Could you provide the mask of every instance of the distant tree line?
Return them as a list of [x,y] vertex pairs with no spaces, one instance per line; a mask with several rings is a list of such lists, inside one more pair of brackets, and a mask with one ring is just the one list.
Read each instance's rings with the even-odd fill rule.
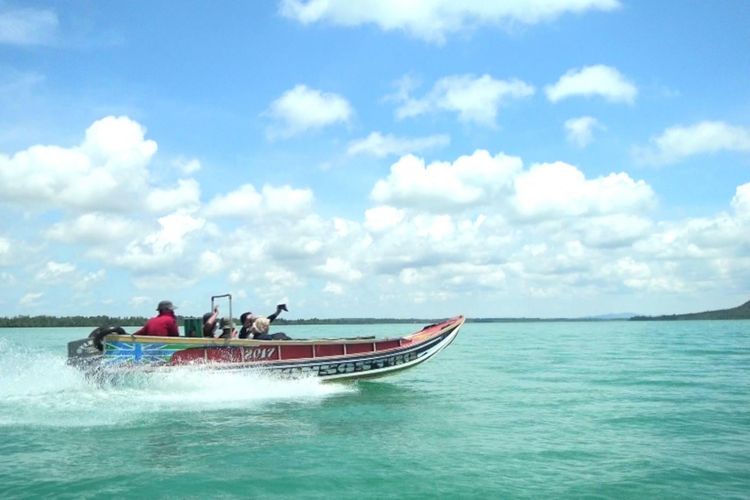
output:
[[[148,318],[141,316],[109,316],[105,315],[87,316],[61,316],[41,315],[35,316],[21,315],[12,317],[0,317],[0,328],[17,327],[64,327],[139,326],[145,324]],[[402,324],[425,325],[438,322],[444,319],[404,318],[315,318],[289,320],[291,319],[278,318],[273,324],[278,325],[355,325],[378,324]],[[732,309],[680,315],[658,316],[637,316],[630,319],[637,321],[671,320],[726,319],[750,319],[750,302]],[[533,322],[586,321],[607,321],[602,319],[586,318],[570,319],[572,318],[467,318],[467,323],[500,323]],[[177,316],[178,325],[183,326],[183,317]],[[234,319],[235,325],[239,325],[239,319]]]
[[[51,316],[47,315],[31,316],[22,315],[11,317],[0,317],[0,328],[15,327],[72,327],[127,326],[141,326],[149,319],[141,316],[125,316],[121,317],[101,315],[93,316]],[[445,319],[403,318],[316,318],[290,319],[279,318],[274,321],[274,325],[356,325],[379,324],[399,324],[426,325],[439,322]],[[581,321],[607,321],[602,319],[580,318],[576,319],[562,318],[467,318],[467,323],[515,323],[538,322]],[[633,319],[682,319],[662,317],[657,318],[642,317]],[[177,320],[180,327],[184,325],[183,316],[178,316]],[[235,325],[239,325],[239,319],[234,319]]]
[[66,316],[62,317],[45,315],[35,316],[25,316],[6,317],[0,317],[0,327],[77,327],[90,326],[94,327],[103,326],[139,325],[145,323],[147,319],[140,316],[112,317],[104,315],[94,316]]
[[[22,315],[11,317],[0,317],[0,328],[15,327],[82,327],[89,326],[93,327],[106,326],[136,326],[145,324],[148,318],[140,316],[126,316],[122,317],[102,315],[92,316],[56,316],[44,315],[32,316]],[[438,321],[433,319],[403,319],[387,318],[383,319],[375,318],[346,318],[324,319],[316,318],[291,320],[279,318],[273,324],[278,325],[350,325],[384,323],[407,324],[426,324]],[[178,325],[183,326],[183,317],[177,316]],[[234,319],[235,324],[239,325],[239,319]]]

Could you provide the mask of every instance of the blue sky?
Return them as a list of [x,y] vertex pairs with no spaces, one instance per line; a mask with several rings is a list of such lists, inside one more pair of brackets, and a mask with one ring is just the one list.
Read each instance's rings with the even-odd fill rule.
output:
[[0,314],[150,314],[159,300],[169,297],[186,315],[203,313],[212,294],[232,292],[238,309],[269,313],[277,302],[287,301],[293,317],[583,316],[614,312],[673,313],[735,306],[750,298],[750,6],[747,2],[576,0],[499,2],[286,0],[278,2],[0,2]]

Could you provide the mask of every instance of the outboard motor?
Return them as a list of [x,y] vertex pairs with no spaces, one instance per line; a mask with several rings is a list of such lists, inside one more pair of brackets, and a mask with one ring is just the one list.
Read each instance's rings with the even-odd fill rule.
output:
[[67,365],[74,366],[80,368],[86,368],[96,361],[100,360],[102,356],[102,352],[94,346],[93,339],[87,338],[68,342],[68,354]]
[[113,327],[103,326],[95,329],[89,334],[88,338],[72,341],[68,343],[68,364],[80,367],[88,367],[92,362],[101,358],[104,350],[103,339],[110,334],[117,334],[124,335],[125,331],[120,327]]

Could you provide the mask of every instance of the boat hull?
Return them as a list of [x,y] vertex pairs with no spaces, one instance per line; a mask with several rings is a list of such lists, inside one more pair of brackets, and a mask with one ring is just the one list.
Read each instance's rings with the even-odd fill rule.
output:
[[192,366],[203,367],[213,370],[252,370],[272,373],[291,378],[316,377],[325,380],[341,380],[378,377],[415,366],[429,359],[446,347],[455,339],[465,319],[460,316],[424,328],[412,334],[401,337],[377,339],[373,337],[362,338],[271,341],[252,340],[172,337],[150,337],[127,335],[108,335],[102,339],[102,351],[97,351],[89,338],[69,343],[69,363],[81,367],[89,374],[99,378],[119,377],[130,373],[157,372],[173,370],[178,367]]

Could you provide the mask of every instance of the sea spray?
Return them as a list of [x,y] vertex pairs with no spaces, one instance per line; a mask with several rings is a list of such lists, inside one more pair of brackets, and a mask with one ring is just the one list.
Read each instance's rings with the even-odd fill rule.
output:
[[19,346],[6,339],[0,339],[0,426],[25,425],[59,427],[85,427],[114,425],[157,418],[159,414],[179,412],[184,413],[247,409],[253,410],[272,403],[288,401],[316,403],[332,396],[356,392],[358,387],[353,384],[326,384],[315,378],[285,379],[260,372],[217,371],[204,367],[181,367],[169,372],[159,372],[122,377],[115,383],[100,383],[86,378],[83,372],[66,364],[66,359],[63,355],[46,352],[36,352],[27,346]]
[[0,339],[0,399],[5,400],[16,398],[27,398],[40,397],[80,386],[82,379],[82,375],[67,365],[64,356],[44,351],[35,351],[29,346],[18,345],[7,339]]

